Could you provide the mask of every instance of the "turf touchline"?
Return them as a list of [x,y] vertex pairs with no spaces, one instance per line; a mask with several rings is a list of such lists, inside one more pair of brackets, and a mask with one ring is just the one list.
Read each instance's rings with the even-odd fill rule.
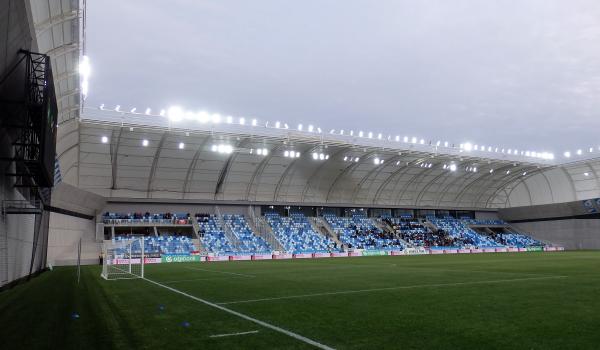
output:
[[218,305],[225,305],[257,302],[279,300],[304,298],[313,297],[346,294],[350,294],[372,292],[392,290],[409,289],[419,288],[438,287],[455,286],[479,284],[494,283],[502,283],[535,280],[552,279],[565,278],[569,276],[549,276],[545,277],[537,277],[512,279],[492,280],[482,281],[462,282],[431,284],[401,286],[378,288],[329,292],[307,294],[287,296],[266,298],[243,300],[215,303]]
[[217,271],[199,268],[193,267],[184,267],[184,268],[192,270],[204,271],[207,272],[223,274],[240,276],[247,277],[255,277],[254,275],[250,275],[238,273],[228,272],[221,271]]
[[203,299],[199,298],[158,282],[146,278],[142,278],[151,283],[174,292],[182,295],[199,302],[223,311],[249,321],[253,322],[262,326],[284,334],[321,349],[328,350],[335,350],[334,348],[327,346],[311,339],[285,329],[257,319],[241,313]]
[[217,338],[233,336],[245,335],[250,334],[255,334],[260,332],[258,330],[254,330],[252,331],[240,332],[236,333],[220,334],[215,335],[211,335],[208,337],[213,338]]

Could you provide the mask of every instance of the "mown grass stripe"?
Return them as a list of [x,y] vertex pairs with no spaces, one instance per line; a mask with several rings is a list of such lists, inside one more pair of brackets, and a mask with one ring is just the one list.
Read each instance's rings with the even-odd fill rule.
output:
[[280,300],[304,298],[324,296],[348,294],[364,293],[373,292],[395,290],[421,288],[442,287],[446,287],[466,285],[487,284],[514,282],[550,279],[565,278],[569,276],[547,276],[545,277],[519,278],[515,279],[489,280],[483,281],[461,282],[447,283],[427,284],[400,286],[366,289],[338,291],[306,294],[286,296],[265,298],[242,300],[216,303],[219,305],[226,305],[258,302]]

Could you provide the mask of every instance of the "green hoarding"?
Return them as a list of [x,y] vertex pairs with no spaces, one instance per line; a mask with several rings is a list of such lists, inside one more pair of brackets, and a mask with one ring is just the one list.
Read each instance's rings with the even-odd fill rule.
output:
[[183,262],[199,262],[201,261],[200,256],[196,255],[165,255],[161,256],[161,263]]
[[387,252],[382,250],[366,250],[362,251],[362,253],[363,256],[376,256],[387,255]]
[[527,251],[537,252],[539,252],[543,251],[543,247],[529,247],[528,246]]

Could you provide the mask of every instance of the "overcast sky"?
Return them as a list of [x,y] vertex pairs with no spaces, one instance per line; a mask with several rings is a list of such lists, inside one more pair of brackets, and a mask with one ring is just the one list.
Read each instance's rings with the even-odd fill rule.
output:
[[262,120],[320,125],[323,129],[352,129],[445,140],[455,143],[469,141],[480,144],[553,152],[600,145],[600,0],[516,0],[512,1],[416,0],[335,0],[270,1],[262,0],[177,0],[161,1],[139,0],[95,0],[87,2],[87,51],[92,67],[87,107],[102,104],[158,110],[173,105],[236,116],[257,117]]

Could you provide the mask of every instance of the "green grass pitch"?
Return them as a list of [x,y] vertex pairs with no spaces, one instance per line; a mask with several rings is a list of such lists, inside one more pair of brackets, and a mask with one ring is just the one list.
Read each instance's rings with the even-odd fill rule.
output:
[[[313,345],[288,335],[288,331],[330,348],[341,349],[596,349],[600,348],[600,252],[593,251],[553,253],[514,253],[425,256],[398,256],[243,262],[185,263],[146,265],[146,278],[168,287],[161,286],[142,279],[111,281],[100,279],[100,266],[83,267],[81,282],[78,286],[74,268],[57,268],[0,294],[0,337],[3,349],[113,349],[315,349]],[[178,291],[219,306],[209,305],[179,293]]]

